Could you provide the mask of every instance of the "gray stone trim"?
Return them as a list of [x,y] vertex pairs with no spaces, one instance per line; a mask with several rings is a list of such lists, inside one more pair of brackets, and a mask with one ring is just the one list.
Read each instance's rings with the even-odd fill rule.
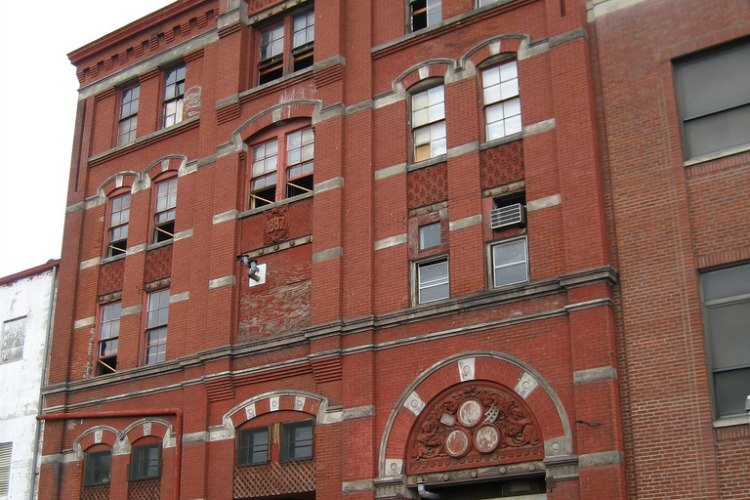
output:
[[618,378],[616,368],[612,366],[602,366],[602,367],[580,370],[573,372],[574,384],[583,384],[591,382],[609,380],[615,380]]
[[272,254],[289,248],[306,244],[312,242],[312,237],[308,235],[291,240],[278,244],[273,244],[273,245],[245,253],[250,259],[254,259],[266,255]]
[[178,293],[170,296],[169,300],[169,304],[172,304],[180,302],[189,300],[189,291],[185,291],[185,292]]
[[96,258],[89,259],[81,262],[79,266],[79,270],[84,270],[88,268],[95,267],[99,265],[101,261],[101,257],[94,257]]
[[624,463],[622,451],[617,450],[613,450],[609,451],[605,451],[579,455],[579,467],[592,467],[604,465],[619,465]]
[[527,211],[531,212],[551,207],[556,206],[561,204],[561,194],[556,194],[550,196],[527,202]]
[[586,3],[587,13],[587,22],[593,22],[597,19],[612,13],[632,6],[647,0],[591,0]]
[[336,177],[331,179],[318,183],[314,185],[314,193],[317,194],[330,190],[335,189],[340,189],[344,187],[344,177]]
[[343,255],[343,247],[335,247],[333,248],[314,253],[312,256],[312,260],[313,264],[322,262],[328,260],[337,258],[341,258]]
[[462,156],[466,154],[473,153],[479,151],[479,141],[473,141],[448,149],[447,154],[448,159],[454,158]]
[[405,232],[401,234],[375,241],[374,246],[375,251],[381,250],[405,244],[407,243],[407,236]]
[[354,493],[370,491],[374,490],[374,485],[373,480],[369,479],[364,480],[346,481],[342,482],[342,493],[346,494],[349,493]]
[[208,289],[213,290],[224,287],[228,286],[232,286],[236,284],[236,277],[233,275],[229,275],[223,277],[212,279],[208,283]]
[[140,314],[142,310],[142,306],[141,304],[137,304],[132,306],[127,307],[123,307],[121,310],[121,317],[127,316],[135,314]]
[[178,241],[183,240],[189,238],[193,236],[193,230],[194,229],[190,228],[185,230],[177,232],[174,235],[174,241]]
[[532,124],[523,127],[523,136],[526,137],[549,131],[555,128],[556,123],[554,118],[551,118]]
[[544,462],[547,479],[552,478],[555,480],[577,479],[579,475],[579,457],[576,455],[570,454],[553,457],[545,457]]
[[476,215],[453,221],[449,221],[449,231],[455,231],[464,229],[476,226],[482,224],[482,214]]
[[126,248],[126,256],[134,255],[138,253],[143,252],[146,250],[147,246],[146,244],[139,244],[134,246]]
[[383,168],[375,171],[374,173],[374,177],[376,181],[382,180],[396,175],[405,174],[407,171],[407,165],[408,164],[404,163],[399,164]]
[[238,218],[239,210],[233,209],[226,212],[221,213],[213,216],[212,220],[212,224],[215,225],[225,222],[235,220]]
[[74,330],[94,325],[96,321],[96,317],[94,316],[93,316],[81,319],[75,321],[73,326]]

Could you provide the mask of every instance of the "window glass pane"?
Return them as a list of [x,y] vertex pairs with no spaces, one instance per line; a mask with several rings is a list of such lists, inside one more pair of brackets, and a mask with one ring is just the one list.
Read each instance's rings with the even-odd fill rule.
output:
[[744,145],[750,143],[750,105],[741,107],[706,116],[701,118],[688,121],[684,123],[684,131],[687,157],[690,158],[705,154],[715,153],[723,150]]
[[492,247],[493,256],[494,286],[497,287],[526,281],[528,280],[527,261],[527,248],[525,239],[521,239],[505,243],[497,244]]
[[[714,370],[744,366],[750,366],[750,299],[741,302],[728,304],[710,306],[706,311],[708,328],[711,333],[711,344]],[[750,395],[750,385],[747,389]]]
[[2,324],[0,351],[0,362],[6,362],[20,360],[23,356],[23,349],[25,341],[25,336],[26,316],[12,320],[6,321]]
[[440,223],[434,223],[419,227],[419,249],[423,250],[437,246],[441,244]]
[[741,369],[716,373],[714,377],[714,389],[717,407],[718,416],[742,415],[746,416],[747,414],[744,409],[746,398],[750,393],[750,368]]
[[441,261],[418,265],[418,274],[419,302],[423,303],[435,300],[443,299],[449,297],[449,287],[448,264],[446,259]]
[[735,296],[750,293],[750,264],[746,264],[737,266],[721,269],[705,273],[701,276],[701,282],[704,300],[711,300]]

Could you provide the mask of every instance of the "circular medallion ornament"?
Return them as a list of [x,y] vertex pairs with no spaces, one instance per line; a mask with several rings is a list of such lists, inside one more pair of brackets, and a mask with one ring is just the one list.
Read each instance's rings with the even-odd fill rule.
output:
[[466,433],[462,430],[457,429],[449,433],[445,441],[445,449],[448,454],[453,457],[461,457],[468,451],[469,445],[469,439]]
[[499,441],[499,435],[498,431],[494,426],[488,425],[484,425],[477,430],[475,434],[475,443],[477,450],[481,453],[490,453],[497,448]]
[[465,427],[473,427],[482,419],[483,413],[482,407],[479,402],[473,399],[469,399],[459,406],[458,415],[459,420]]

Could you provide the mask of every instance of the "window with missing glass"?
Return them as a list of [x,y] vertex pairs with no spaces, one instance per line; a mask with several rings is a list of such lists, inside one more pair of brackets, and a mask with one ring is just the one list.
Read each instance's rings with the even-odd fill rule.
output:
[[313,8],[306,8],[279,17],[272,22],[259,29],[259,61],[257,71],[258,84],[268,83],[313,65],[315,26],[315,17]]
[[746,415],[744,406],[750,391],[750,262],[739,265],[703,272],[700,276],[703,306],[703,318],[709,364],[712,376],[713,397],[716,415],[721,418],[738,415]]
[[681,123],[684,158],[688,160],[708,155],[714,155],[750,146],[750,62],[750,38],[682,58],[674,62],[674,78],[677,101]]
[[26,316],[2,322],[2,329],[0,332],[0,363],[17,361],[22,359],[24,347],[26,330]]
[[156,187],[153,242],[156,243],[173,239],[175,231],[176,201],[177,197],[178,177],[173,177],[169,179],[159,182]]
[[411,122],[413,145],[413,162],[419,162],[446,154],[447,150],[444,89],[444,85],[437,85],[424,90],[413,93],[411,97]]
[[129,224],[130,204],[131,197],[129,193],[111,198],[109,209],[109,224],[108,235],[107,256],[111,257],[125,254],[127,249],[128,228]]
[[442,21],[442,0],[409,0],[410,27],[413,32],[437,25]]
[[183,120],[184,98],[185,91],[186,69],[184,65],[180,65],[168,69],[164,73],[164,91],[162,108],[162,127],[165,128],[177,124]]

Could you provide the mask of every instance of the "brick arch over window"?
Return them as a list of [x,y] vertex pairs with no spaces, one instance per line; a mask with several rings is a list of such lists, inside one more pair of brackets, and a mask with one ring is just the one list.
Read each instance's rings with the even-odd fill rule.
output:
[[155,182],[159,177],[178,174],[180,170],[184,167],[187,161],[187,157],[182,155],[168,155],[152,163],[144,170],[144,174],[151,182]]
[[100,445],[104,445],[114,449],[118,440],[118,431],[113,427],[101,425],[88,429],[75,439],[73,446],[78,460],[83,460],[85,451],[93,446]]
[[567,414],[560,399],[547,381],[532,367],[512,356],[502,353],[484,351],[457,355],[441,361],[426,370],[402,393],[387,422],[381,441],[378,464],[380,477],[400,477],[405,471],[405,459],[410,452],[407,448],[412,431],[426,407],[426,402],[432,401],[450,387],[473,381],[484,382],[504,387],[522,399],[530,410],[539,427],[539,441],[544,445],[544,457],[565,456],[572,452],[572,434]]
[[143,438],[150,437],[154,437],[162,441],[162,447],[165,448],[173,447],[172,436],[173,431],[172,426],[169,422],[162,419],[154,418],[144,418],[131,423],[127,428],[122,431],[122,438],[130,445]]
[[396,92],[407,90],[421,81],[433,78],[438,78],[448,80],[451,73],[455,65],[454,61],[450,59],[436,59],[419,64],[408,69],[398,76],[393,83],[393,87]]
[[311,393],[298,391],[275,391],[256,396],[239,404],[227,412],[223,418],[223,427],[233,434],[235,430],[247,422],[262,415],[279,411],[296,411],[306,413],[316,418],[318,422],[322,422],[328,404],[327,399]]
[[521,56],[528,46],[530,41],[530,36],[522,34],[504,34],[484,41],[472,48],[459,60],[458,64],[460,68],[473,69],[492,58],[503,54],[512,55],[517,58],[521,58]]
[[132,171],[123,171],[125,172],[120,172],[110,177],[101,184],[98,189],[98,197],[103,200],[109,197],[114,193],[120,191],[132,191],[133,187],[139,180],[139,173]]
[[295,100],[274,106],[263,111],[252,117],[235,130],[232,135],[234,144],[239,145],[249,140],[256,134],[270,126],[287,120],[306,119],[315,123],[319,115],[322,102],[315,100]]

